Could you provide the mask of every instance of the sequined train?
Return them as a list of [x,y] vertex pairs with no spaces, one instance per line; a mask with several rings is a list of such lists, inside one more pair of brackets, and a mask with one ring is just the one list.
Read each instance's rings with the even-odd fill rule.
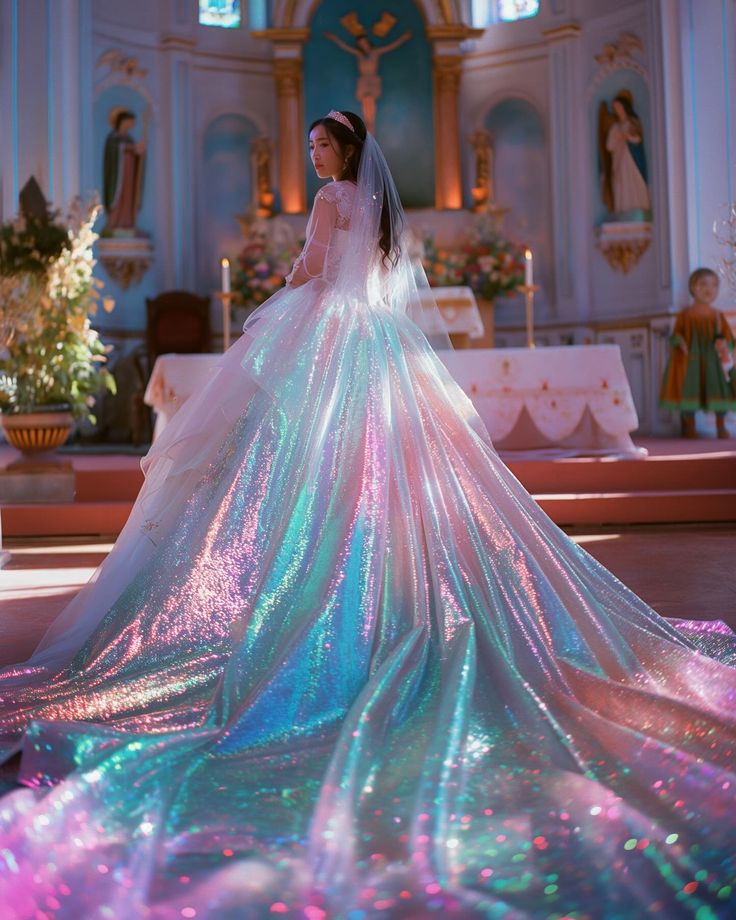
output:
[[146,483],[118,544],[92,581],[59,619],[30,663],[0,672],[0,722],[5,756],[22,747],[21,788],[0,799],[0,901],[6,918],[258,918],[279,915],[310,920],[400,918],[729,917],[735,910],[734,746],[736,731],[736,640],[724,624],[663,620],[551,522],[498,459],[473,408],[411,320],[309,283],[277,295],[257,323],[227,353],[214,379],[176,417],[146,460]]

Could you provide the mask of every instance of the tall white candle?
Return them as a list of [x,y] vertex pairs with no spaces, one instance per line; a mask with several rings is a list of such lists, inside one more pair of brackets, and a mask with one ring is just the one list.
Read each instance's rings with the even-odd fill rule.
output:
[[525,251],[525,286],[530,287],[533,285],[533,255],[531,250],[528,247]]
[[228,258],[224,257],[221,260],[221,289],[223,293],[231,293],[231,282],[230,263]]

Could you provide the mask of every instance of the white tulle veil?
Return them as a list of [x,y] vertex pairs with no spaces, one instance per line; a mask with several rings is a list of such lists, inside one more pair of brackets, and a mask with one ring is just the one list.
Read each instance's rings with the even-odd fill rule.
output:
[[[411,258],[407,222],[397,189],[384,155],[374,137],[369,132],[364,142],[357,177],[357,188],[350,221],[349,242],[341,261],[335,291],[368,304],[380,303],[395,312],[405,314],[421,328],[435,349],[451,349],[446,326],[432,294],[421,261]],[[388,211],[393,249],[386,257],[379,245],[384,204]]]

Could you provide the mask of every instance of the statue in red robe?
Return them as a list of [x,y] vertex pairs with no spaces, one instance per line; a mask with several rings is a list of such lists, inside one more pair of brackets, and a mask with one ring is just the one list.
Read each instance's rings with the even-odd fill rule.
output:
[[107,218],[103,234],[108,235],[141,235],[136,226],[136,218],[141,206],[145,167],[147,124],[147,111],[144,117],[144,131],[142,140],[136,141],[131,134],[136,121],[136,114],[124,109],[112,112],[112,128],[105,141],[103,171],[103,200]]

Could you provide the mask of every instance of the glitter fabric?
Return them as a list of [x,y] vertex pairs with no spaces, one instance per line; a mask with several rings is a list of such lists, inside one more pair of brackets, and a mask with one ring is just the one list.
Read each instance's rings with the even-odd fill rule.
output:
[[277,294],[260,322],[231,348],[210,385],[178,414],[146,461],[147,482],[116,548],[30,661],[0,673],[0,719],[6,755],[22,745],[22,788],[0,799],[0,900],[2,918],[257,918],[281,915],[309,920],[401,918],[725,918],[734,915],[736,682],[734,634],[722,624],[663,620],[551,522],[498,459],[471,405],[411,321],[376,304],[356,302],[322,280]]

